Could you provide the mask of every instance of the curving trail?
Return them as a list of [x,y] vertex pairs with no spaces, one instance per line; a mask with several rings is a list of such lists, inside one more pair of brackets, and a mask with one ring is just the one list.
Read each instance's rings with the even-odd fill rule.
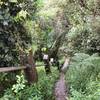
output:
[[64,64],[61,70],[60,77],[58,81],[56,82],[54,92],[55,100],[68,100],[68,90],[65,80],[65,70],[66,72],[69,64],[69,59],[66,59]]

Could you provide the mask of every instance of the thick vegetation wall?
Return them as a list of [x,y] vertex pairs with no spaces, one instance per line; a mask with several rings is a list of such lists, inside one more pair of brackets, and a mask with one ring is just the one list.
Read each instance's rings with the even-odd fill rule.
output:
[[[30,1],[24,0],[26,1],[8,0],[1,0],[0,3],[0,66],[7,66],[16,65],[17,62],[18,64],[18,56],[19,48],[23,48],[23,49],[27,48],[29,43],[31,43],[32,39],[31,36],[24,25],[27,19],[27,17],[29,17],[30,10],[29,10],[28,6],[32,7],[33,2],[31,5],[30,4]],[[33,9],[35,8],[34,6]],[[27,11],[26,9],[27,7]],[[34,13],[34,10],[33,11]]]

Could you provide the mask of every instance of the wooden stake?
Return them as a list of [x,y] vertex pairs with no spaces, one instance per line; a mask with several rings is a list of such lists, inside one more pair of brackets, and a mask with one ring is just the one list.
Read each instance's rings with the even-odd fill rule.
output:
[[28,67],[25,69],[26,77],[27,79],[29,84],[31,84],[38,81],[38,76],[35,64],[34,62],[32,48],[29,52],[28,60],[28,64],[26,66]]

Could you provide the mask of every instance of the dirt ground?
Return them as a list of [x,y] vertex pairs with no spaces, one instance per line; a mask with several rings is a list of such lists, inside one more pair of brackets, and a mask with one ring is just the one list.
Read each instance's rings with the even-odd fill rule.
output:
[[68,69],[68,67],[70,59],[66,58],[65,61],[65,62],[61,69],[60,75],[58,80],[55,84],[54,94],[55,98],[55,100],[68,100],[68,86],[65,81],[65,75]]
[[56,82],[55,87],[54,93],[55,97],[55,100],[68,100],[68,94],[67,93],[68,91],[66,86],[65,77],[64,73],[60,73],[60,79]]

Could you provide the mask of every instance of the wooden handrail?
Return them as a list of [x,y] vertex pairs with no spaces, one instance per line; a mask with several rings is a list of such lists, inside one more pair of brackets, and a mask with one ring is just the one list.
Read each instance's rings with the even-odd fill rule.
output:
[[0,68],[0,72],[6,72],[13,71],[22,70],[28,68],[26,66],[22,66],[20,67],[6,67]]
[[[22,70],[28,68],[26,66],[23,66],[19,67],[0,67],[0,72],[8,72],[13,71]],[[40,64],[42,65],[36,65],[36,67],[43,66],[45,66],[45,64]]]

